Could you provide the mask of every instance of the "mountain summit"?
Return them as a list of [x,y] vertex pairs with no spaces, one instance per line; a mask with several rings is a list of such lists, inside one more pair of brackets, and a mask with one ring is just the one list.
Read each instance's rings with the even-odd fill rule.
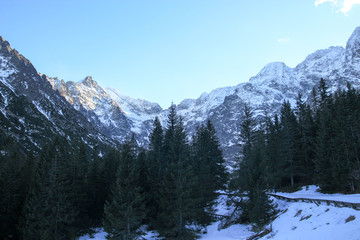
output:
[[[177,111],[183,118],[184,126],[191,135],[199,125],[210,119],[215,127],[225,154],[229,159],[238,149],[238,143],[239,127],[242,115],[242,109],[245,103],[249,104],[253,109],[257,117],[261,119],[266,114],[271,116],[279,111],[283,102],[288,101],[294,106],[299,92],[306,99],[313,87],[317,85],[321,78],[325,79],[331,92],[344,87],[349,83],[356,88],[360,88],[360,27],[357,27],[347,42],[346,47],[332,47],[316,51],[308,56],[294,68],[287,67],[285,63],[277,62],[268,64],[255,76],[248,81],[233,87],[218,88],[208,93],[204,93],[197,99],[186,99],[177,106]],[[38,74],[30,62],[15,50],[11,49],[9,44],[1,37],[0,42],[0,73],[1,97],[0,106],[3,118],[10,115],[7,105],[15,96],[24,95],[28,100],[49,123],[53,127],[52,131],[65,132],[65,126],[72,128],[64,119],[62,115],[67,108],[78,119],[71,122],[82,122],[82,126],[94,129],[112,139],[122,142],[134,133],[138,142],[145,146],[148,144],[148,137],[154,118],[158,116],[164,125],[168,109],[163,110],[158,104],[139,99],[135,99],[122,95],[118,90],[111,88],[103,88],[90,76],[77,83],[70,81],[68,82]],[[2,130],[7,131],[10,126],[4,126]],[[59,98],[60,94],[65,98]]]
[[360,60],[360,26],[356,28],[347,42],[346,47],[346,59],[347,61],[351,61],[354,63],[355,63],[359,64]]
[[[239,124],[244,103],[250,104],[259,118],[266,112],[269,116],[279,112],[281,106],[284,101],[288,101],[294,106],[298,93],[301,93],[305,100],[314,86],[318,84],[321,78],[324,78],[332,91],[346,86],[347,82],[351,83],[354,87],[359,87],[360,69],[360,27],[357,27],[349,39],[345,49],[341,47],[331,47],[313,52],[294,68],[288,67],[285,63],[279,62],[269,63],[255,76],[248,81],[233,87],[218,88],[208,93],[204,93],[197,99],[186,99],[177,106],[178,113],[182,115],[185,127],[192,134],[199,125],[208,119],[212,121],[216,129],[226,156],[231,157],[238,147]],[[137,100],[121,95],[118,90],[111,88],[103,89],[89,76],[79,84],[62,81],[61,86],[49,78],[54,89],[59,91],[70,103],[91,121],[102,132],[115,139],[121,141],[132,132],[136,133],[137,140],[145,146],[148,142],[148,135],[151,129],[153,119],[157,116],[165,123],[166,115],[169,110],[162,110],[158,104],[148,102],[144,100]],[[74,97],[84,100],[74,101]],[[84,99],[91,99],[91,104]],[[80,110],[85,108],[87,112]],[[66,88],[66,91],[60,90]]]
[[78,141],[85,141],[91,146],[99,145],[99,142],[113,145],[114,141],[94,129],[84,116],[54,90],[45,76],[38,73],[30,61],[20,54],[16,50],[11,48],[9,43],[0,36],[0,119],[1,123],[0,128],[0,135],[10,136],[17,141],[24,151],[37,151],[41,149],[43,145],[56,136],[60,136],[64,137],[71,143]]

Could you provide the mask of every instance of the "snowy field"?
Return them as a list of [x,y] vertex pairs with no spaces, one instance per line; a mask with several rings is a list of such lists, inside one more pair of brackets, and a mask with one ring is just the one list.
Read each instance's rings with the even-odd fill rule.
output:
[[[283,213],[270,224],[268,228],[272,227],[272,232],[261,239],[288,240],[300,240],[304,239],[313,240],[327,239],[332,240],[360,240],[360,211],[345,207],[341,208],[327,205],[328,204],[323,203],[318,206],[314,203],[292,202],[288,202],[280,200],[276,200],[278,207]],[[302,190],[294,193],[277,193],[275,194],[290,198],[298,198],[321,199],[358,203],[360,202],[360,194],[352,194],[348,195],[340,194],[323,194],[316,191],[318,189],[314,186],[310,186],[306,189],[304,186]]]
[[[325,204],[316,205],[315,203],[290,202],[274,199],[274,203],[280,212],[278,217],[270,224],[265,228],[273,230],[261,239],[286,240],[319,240],[323,239],[334,240],[360,240],[360,211],[345,207],[341,208],[332,206]],[[251,229],[251,225],[233,225],[220,231],[217,229],[220,222],[216,222],[207,227],[207,233],[202,235],[200,239],[205,240],[228,240],[247,239],[255,234]],[[360,203],[360,194],[353,194],[349,195],[339,194],[324,194],[317,192],[316,186],[310,186],[294,193],[276,193],[279,195],[290,198],[301,198],[322,199],[356,203]],[[91,238],[85,235],[78,240],[105,240],[106,233],[100,231]],[[225,215],[229,211],[225,204],[225,198],[219,198],[218,213]],[[158,239],[154,233],[149,232],[143,239],[149,240],[154,240]]]
[[329,200],[346,202],[353,203],[360,203],[360,194],[324,194],[316,191],[319,189],[316,186],[312,185],[313,186],[303,187],[300,191],[293,193],[276,193],[276,195],[285,196],[283,197],[292,198],[299,198],[318,199]]

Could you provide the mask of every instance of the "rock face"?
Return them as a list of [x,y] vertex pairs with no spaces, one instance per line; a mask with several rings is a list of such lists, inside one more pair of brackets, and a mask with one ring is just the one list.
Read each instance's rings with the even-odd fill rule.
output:
[[100,132],[117,141],[122,142],[128,138],[134,133],[139,143],[146,146],[148,142],[148,137],[152,122],[155,117],[162,112],[162,108],[157,104],[138,99],[134,99],[121,95],[118,90],[110,88],[106,89],[102,88],[89,76],[80,82],[76,83],[71,81],[65,82],[56,78],[52,78],[46,77],[54,89],[62,96],[94,126]]
[[[306,99],[313,87],[317,85],[321,78],[325,79],[331,91],[346,87],[348,81],[356,88],[360,88],[360,27],[357,27],[344,47],[332,47],[314,52],[293,69],[280,62],[271,63],[267,65],[255,76],[248,81],[233,87],[218,88],[208,93],[204,93],[197,99],[186,99],[177,106],[178,113],[182,115],[185,127],[191,136],[197,126],[209,119],[213,122],[224,151],[225,156],[230,159],[238,149],[239,124],[241,120],[242,109],[245,103],[250,104],[259,120],[265,113],[271,115],[278,113],[283,102],[287,100],[294,106],[296,98],[299,92]],[[68,82],[38,74],[29,61],[12,49],[5,40],[1,39],[0,58],[1,109],[2,114],[10,99],[9,94],[24,95],[35,108],[53,124],[54,132],[56,127],[66,125],[60,112],[64,113],[64,109],[71,105],[72,109],[71,115],[77,113],[75,122],[80,122],[84,128],[93,128],[105,135],[120,142],[134,134],[140,144],[147,146],[149,133],[152,127],[152,122],[157,115],[165,127],[168,110],[163,110],[158,104],[139,99],[135,99],[124,96],[116,89],[110,88],[105,89],[100,86],[91,77],[87,77],[81,82]],[[42,111],[45,107],[37,103],[45,101],[54,108]],[[56,99],[60,104],[49,104]],[[30,94],[33,90],[37,93]],[[57,131],[63,131],[62,127]],[[59,95],[65,97],[60,99]],[[50,84],[45,84],[46,80]]]
[[94,130],[92,124],[87,121],[82,114],[77,111],[61,96],[55,91],[44,76],[39,75],[29,60],[19,54],[16,50],[11,48],[8,42],[0,37],[0,119],[1,123],[0,128],[1,132],[16,139],[23,148],[24,151],[37,151],[47,142],[55,136],[59,135],[67,138],[70,143],[74,141],[83,141],[91,145],[97,145],[100,138],[104,143],[113,144],[113,141],[102,134]]
[[348,82],[356,88],[360,88],[360,27],[358,27],[351,36],[348,41],[345,49],[341,47],[331,47],[327,49],[317,51],[311,54],[302,62],[294,68],[290,68],[283,63],[274,62],[267,65],[255,76],[250,78],[249,82],[241,83],[234,87],[229,87],[217,89],[208,94],[204,94],[199,98],[195,100],[186,100],[179,104],[178,109],[184,117],[187,128],[192,129],[207,118],[210,118],[214,124],[223,147],[230,158],[237,149],[236,147],[242,110],[244,103],[248,103],[259,117],[264,114],[272,115],[279,112],[282,103],[287,100],[295,107],[295,100],[299,92],[306,99],[313,87],[317,85],[321,78],[325,79],[331,91],[335,91],[339,88],[345,88]]

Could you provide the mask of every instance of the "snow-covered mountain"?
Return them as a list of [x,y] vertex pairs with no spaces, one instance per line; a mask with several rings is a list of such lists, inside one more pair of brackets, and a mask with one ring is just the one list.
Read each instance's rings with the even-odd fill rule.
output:
[[185,100],[178,105],[178,110],[184,117],[186,127],[193,130],[197,125],[205,119],[209,118],[214,124],[223,147],[230,156],[237,150],[237,137],[239,133],[239,126],[242,110],[244,103],[248,103],[254,110],[254,112],[260,116],[266,113],[271,116],[273,114],[279,112],[282,103],[287,99],[294,107],[298,93],[301,93],[304,99],[306,99],[313,87],[317,85],[321,78],[325,79],[331,91],[346,87],[347,82],[351,83],[356,88],[360,87],[360,27],[357,27],[349,39],[345,48],[341,47],[331,47],[327,49],[317,51],[311,54],[294,68],[287,67],[285,63],[277,62],[267,64],[257,75],[253,77],[247,82],[241,83],[236,86],[217,89],[207,94],[202,94],[199,99],[189,100]]
[[[260,119],[265,113],[271,115],[279,111],[282,103],[286,100],[293,104],[299,92],[306,99],[313,87],[317,85],[321,78],[324,78],[332,91],[345,87],[348,81],[356,88],[360,87],[360,27],[357,27],[344,47],[332,47],[314,52],[294,68],[287,67],[285,63],[277,62],[268,64],[255,76],[236,86],[215,89],[209,93],[203,93],[198,99],[186,99],[177,105],[177,111],[183,118],[184,124],[190,135],[194,132],[197,126],[209,119],[213,122],[226,156],[230,158],[237,149],[239,126],[244,103],[249,104]],[[148,136],[151,130],[153,120],[157,115],[165,126],[168,109],[162,109],[158,104],[139,99],[135,99],[122,95],[118,90],[111,88],[102,88],[92,77],[87,77],[81,82],[65,81],[43,75],[39,75],[28,60],[11,49],[5,54],[0,55],[0,77],[2,86],[1,91],[2,102],[1,111],[4,116],[9,93],[20,94],[25,94],[36,108],[46,118],[51,113],[54,119],[63,119],[59,108],[67,102],[77,113],[78,119],[90,122],[91,127],[105,135],[120,142],[129,137],[134,133],[139,143],[145,146],[148,144]],[[37,103],[48,99],[50,103],[55,95],[55,91],[66,99],[60,99],[61,104],[52,104],[54,109],[45,111]],[[9,47],[2,38],[2,52]],[[12,51],[17,57],[10,61]],[[54,122],[53,127],[62,126],[58,124]],[[27,67],[25,75],[21,72]],[[43,84],[47,80],[50,84]],[[49,91],[52,86],[53,92]],[[32,91],[37,93],[28,94]]]
[[[327,49],[319,50],[311,54],[294,68],[288,67],[285,63],[279,62],[269,63],[255,76],[237,86],[220,88],[214,90],[209,93],[204,93],[197,99],[184,99],[177,107],[177,111],[183,118],[185,126],[191,135],[198,125],[209,119],[214,123],[218,136],[227,156],[232,156],[237,149],[237,137],[239,133],[239,124],[244,103],[248,103],[259,117],[266,112],[269,116],[279,111],[282,103],[286,100],[293,104],[299,92],[306,99],[313,87],[323,78],[327,81],[330,90],[334,91],[339,88],[344,88],[349,81],[354,87],[360,87],[360,27],[357,27],[344,47],[331,47]],[[134,132],[139,142],[146,145],[148,140],[148,135],[151,130],[153,119],[158,115],[164,124],[168,110],[163,110],[158,104],[121,95],[118,90],[111,88],[103,89],[91,77],[87,77],[82,82],[76,83],[51,78],[47,78],[51,85],[88,119],[92,122],[97,129],[106,135],[121,141]]]
[[62,97],[56,92],[52,88],[46,78],[38,74],[36,70],[29,60],[10,47],[9,43],[0,36],[0,131],[1,135],[10,136],[17,141],[24,151],[38,151],[42,146],[56,135],[66,137],[69,142],[78,141],[82,141],[86,143],[90,146],[98,145],[100,142],[112,145],[114,141],[99,132],[94,130],[92,125]]
[[161,113],[162,109],[158,104],[139,99],[135,99],[121,95],[118,90],[111,88],[104,89],[100,86],[89,76],[77,83],[72,81],[67,82],[54,78],[46,77],[54,89],[58,91],[69,103],[92,123],[97,130],[117,141],[122,142],[134,133],[140,144],[146,145],[148,141],[149,130],[151,129],[151,123],[155,117]]

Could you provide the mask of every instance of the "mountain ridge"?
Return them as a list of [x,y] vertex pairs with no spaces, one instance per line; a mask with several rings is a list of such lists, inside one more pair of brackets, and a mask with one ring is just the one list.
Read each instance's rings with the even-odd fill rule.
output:
[[[288,101],[294,106],[299,92],[306,99],[312,89],[319,81],[322,78],[326,79],[331,91],[345,87],[348,81],[355,87],[359,87],[360,67],[360,48],[359,44],[360,40],[360,26],[354,30],[348,41],[345,48],[339,46],[318,50],[310,54],[301,62],[293,68],[289,67],[283,62],[275,62],[267,64],[254,76],[250,78],[248,82],[242,82],[235,86],[225,87],[215,89],[208,93],[204,92],[198,99],[185,99],[176,106],[176,109],[183,119],[185,127],[190,135],[194,132],[199,125],[209,119],[212,121],[216,128],[219,139],[227,157],[230,158],[238,149],[237,145],[242,108],[245,103],[249,104],[254,110],[256,115],[260,117],[265,114],[272,115],[279,112],[281,106],[284,101]],[[128,109],[124,112],[125,106],[123,101],[117,101],[118,108],[123,110],[124,116],[128,118],[131,130],[136,133],[138,141],[146,146],[148,141],[147,136],[151,130],[151,122],[157,115],[165,126],[166,120],[167,109],[158,108],[157,111],[150,112]],[[112,98],[116,98],[115,89],[105,89],[114,93],[108,95]],[[131,119],[131,115],[136,116]],[[140,105],[137,109],[141,109]]]
[[[235,86],[217,88],[208,93],[204,92],[198,99],[185,99],[176,106],[177,113],[182,116],[185,127],[190,137],[199,125],[203,123],[208,119],[212,121],[215,127],[226,157],[231,158],[238,149],[238,144],[239,127],[242,114],[242,109],[245,103],[249,104],[260,119],[266,114],[270,116],[278,113],[283,102],[288,100],[293,107],[300,92],[306,101],[311,90],[317,85],[321,78],[325,79],[332,93],[340,88],[345,88],[348,82],[356,88],[360,88],[360,27],[357,27],[352,34],[344,47],[334,47],[318,50],[310,54],[294,68],[288,67],[284,62],[274,62],[266,65],[254,76],[250,78],[248,82],[242,82]],[[135,99],[122,95],[118,89],[101,87],[92,77],[88,76],[79,82],[61,80],[40,74],[41,78],[49,82],[52,89],[57,92],[99,132],[112,139],[122,142],[134,133],[137,140],[142,146],[146,147],[149,141],[148,136],[151,131],[153,119],[157,116],[165,127],[168,109],[162,109],[159,104],[140,99]],[[0,73],[3,79],[14,73],[18,69],[17,62],[23,62],[33,68],[29,73],[35,75],[39,75],[29,61],[15,50],[11,54],[9,52],[10,45],[2,38],[0,51],[7,51],[11,56],[17,58],[13,66],[4,67],[4,61],[0,61],[3,71]],[[24,88],[26,82],[22,82]]]
[[0,40],[0,122],[1,120],[0,132],[17,140],[26,152],[37,151],[41,149],[43,145],[56,136],[61,136],[66,138],[68,142],[81,141],[87,142],[89,146],[94,146],[99,144],[98,138],[103,140],[101,142],[111,145],[116,144],[111,139],[100,133],[94,130],[92,125],[61,96],[55,92],[50,84],[43,75],[38,74],[33,64],[16,50],[11,48],[10,44],[1,37]]

